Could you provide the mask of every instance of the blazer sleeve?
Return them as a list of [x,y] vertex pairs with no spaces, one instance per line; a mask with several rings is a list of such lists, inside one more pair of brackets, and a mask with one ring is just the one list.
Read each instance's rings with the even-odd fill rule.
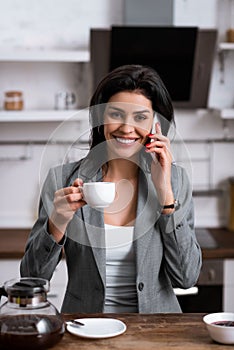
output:
[[47,227],[49,217],[53,207],[54,194],[57,189],[58,183],[56,180],[56,173],[54,169],[51,169],[48,174],[43,186],[40,198],[38,218],[31,231],[30,235],[26,244],[25,253],[21,261],[20,268],[21,277],[41,277],[50,280],[56,267],[62,256],[62,250],[67,236],[65,236],[62,243],[58,244],[48,232]]
[[190,183],[185,169],[177,166],[172,177],[172,185],[175,197],[178,202],[178,207],[172,215],[161,215],[158,222],[163,242],[164,248],[165,267],[172,283],[173,287],[186,288],[192,287],[196,282],[199,276],[202,262],[201,250],[196,238],[194,226],[194,208],[192,196],[192,187]]

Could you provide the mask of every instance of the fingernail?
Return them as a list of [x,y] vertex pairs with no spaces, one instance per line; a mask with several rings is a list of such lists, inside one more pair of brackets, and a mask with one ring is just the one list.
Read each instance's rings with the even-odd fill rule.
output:
[[151,133],[147,135],[149,136],[147,137],[153,137],[155,135]]
[[152,144],[149,143],[148,142],[145,146],[146,147],[148,147]]

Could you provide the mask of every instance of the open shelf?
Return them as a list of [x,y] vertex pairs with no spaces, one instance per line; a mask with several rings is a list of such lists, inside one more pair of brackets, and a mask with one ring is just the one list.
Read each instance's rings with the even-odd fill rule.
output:
[[224,51],[229,51],[233,50],[234,52],[234,43],[225,42],[221,42],[220,44],[219,42],[219,50]]
[[34,110],[12,111],[0,111],[0,122],[52,122],[73,121],[77,121],[88,120],[88,109],[79,110]]
[[234,119],[234,108],[224,108],[226,109],[221,109],[219,110],[220,116],[223,119]]
[[0,61],[15,62],[90,62],[90,54],[88,50],[59,50],[53,49],[55,50],[41,49],[8,49],[10,50],[4,49],[4,50],[0,48]]
[[218,53],[220,69],[221,76],[220,81],[222,83],[224,83],[224,79],[225,63],[225,59],[228,53],[233,52],[234,52],[234,43],[224,42],[220,42],[218,46]]

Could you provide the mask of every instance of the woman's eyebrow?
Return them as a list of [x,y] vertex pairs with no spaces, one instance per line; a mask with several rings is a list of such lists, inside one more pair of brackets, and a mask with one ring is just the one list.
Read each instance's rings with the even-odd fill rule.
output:
[[114,106],[108,106],[108,109],[112,109],[116,111],[123,112],[125,112],[125,110]]
[[133,114],[144,113],[151,113],[151,111],[147,109],[143,110],[134,111]]
[[[133,111],[133,114],[146,113],[151,113],[151,111],[147,109],[143,109],[141,110]],[[112,106],[108,106],[108,109],[112,109],[117,111],[125,113],[126,112],[125,110],[118,107]]]

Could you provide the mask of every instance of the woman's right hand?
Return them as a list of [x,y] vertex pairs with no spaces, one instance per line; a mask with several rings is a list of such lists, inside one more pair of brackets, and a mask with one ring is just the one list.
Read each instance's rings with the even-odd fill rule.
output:
[[70,187],[62,188],[55,192],[54,201],[53,200],[54,208],[49,219],[49,233],[52,234],[57,241],[61,240],[66,230],[67,225],[72,219],[76,211],[87,203],[83,200],[83,195],[79,187],[83,185],[83,180],[77,178]]

